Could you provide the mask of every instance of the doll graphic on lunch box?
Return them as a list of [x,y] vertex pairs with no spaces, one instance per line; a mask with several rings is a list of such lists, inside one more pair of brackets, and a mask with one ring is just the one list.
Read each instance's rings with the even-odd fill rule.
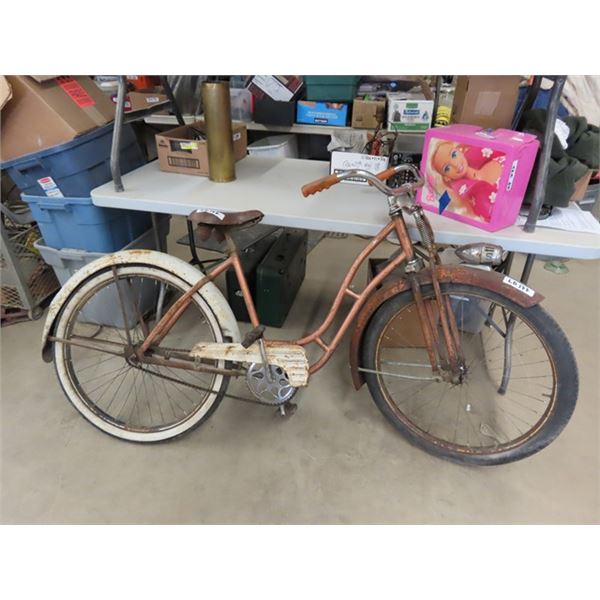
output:
[[455,125],[439,129],[431,129],[427,131],[421,168],[426,183],[419,194],[419,203],[428,210],[492,231],[511,225],[515,222],[523,199],[539,143],[534,136],[508,130],[491,131],[468,125]]

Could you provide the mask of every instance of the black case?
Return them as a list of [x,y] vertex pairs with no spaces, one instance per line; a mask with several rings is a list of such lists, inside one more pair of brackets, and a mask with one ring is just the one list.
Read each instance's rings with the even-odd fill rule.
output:
[[261,324],[277,327],[281,327],[284,323],[302,282],[305,276],[307,251],[308,232],[304,230],[286,230],[271,247],[258,267],[256,281],[257,309],[259,319]]
[[295,119],[296,101],[291,101],[287,102],[283,101],[275,101],[265,95],[262,99],[256,99],[255,102],[253,117],[255,122],[265,124],[287,126],[294,125]]

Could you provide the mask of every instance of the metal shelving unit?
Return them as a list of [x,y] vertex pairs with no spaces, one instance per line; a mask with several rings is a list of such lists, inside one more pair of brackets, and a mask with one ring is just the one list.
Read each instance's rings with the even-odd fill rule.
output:
[[34,221],[27,206],[19,201],[12,203],[2,199],[0,231],[1,239],[0,270],[1,285],[0,290],[1,306],[5,309],[18,309],[27,311],[29,319],[39,318],[43,312],[39,305],[60,287],[52,268],[46,264],[33,245],[41,236],[37,225]]
[[[536,175],[533,201],[530,207],[526,223],[523,228],[525,232],[533,234],[545,196],[554,130],[561,95],[566,79],[564,75],[544,76],[554,81],[547,117],[545,134],[541,148]],[[164,109],[164,105],[156,107],[156,111],[150,111],[133,115],[124,115],[125,77],[120,77],[119,88],[115,117],[115,124],[111,164],[116,191],[123,191],[120,170],[118,163],[118,153],[121,127],[124,122],[144,119],[147,123],[160,124],[186,124],[199,117],[190,115],[182,116],[178,109],[166,77],[162,77],[162,83],[169,98],[174,115],[153,115],[149,114]],[[347,130],[352,128],[336,128],[323,126],[295,125],[289,127],[267,126],[251,122],[246,124],[249,130],[262,131],[273,131],[330,135],[333,130]],[[535,76],[530,90],[513,122],[513,128],[517,127],[523,114],[532,105],[539,90],[542,76]],[[536,254],[528,254],[521,277],[521,282],[528,282]],[[423,134],[400,134],[400,138],[415,144],[422,149]],[[512,255],[505,265],[505,272],[508,273],[512,264]],[[436,106],[438,100],[436,95]]]

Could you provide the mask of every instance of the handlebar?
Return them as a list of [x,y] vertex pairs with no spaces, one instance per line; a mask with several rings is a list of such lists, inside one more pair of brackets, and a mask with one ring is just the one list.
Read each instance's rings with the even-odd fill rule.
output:
[[[356,169],[347,171],[337,174],[332,174],[304,185],[301,189],[304,197],[320,192],[327,189],[343,180],[351,178],[360,177],[366,179],[370,185],[372,185],[387,196],[397,196],[411,192],[423,186],[424,182],[418,170],[412,165],[406,164],[402,164],[387,169],[376,175],[368,171]],[[406,183],[396,188],[391,188],[382,182],[403,171],[410,171],[417,181],[410,183]]]

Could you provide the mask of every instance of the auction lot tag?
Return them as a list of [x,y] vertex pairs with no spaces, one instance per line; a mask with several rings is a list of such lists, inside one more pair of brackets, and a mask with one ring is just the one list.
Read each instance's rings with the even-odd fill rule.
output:
[[503,279],[503,283],[507,284],[513,287],[523,293],[533,298],[535,291],[519,281],[509,277],[505,276]]

